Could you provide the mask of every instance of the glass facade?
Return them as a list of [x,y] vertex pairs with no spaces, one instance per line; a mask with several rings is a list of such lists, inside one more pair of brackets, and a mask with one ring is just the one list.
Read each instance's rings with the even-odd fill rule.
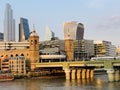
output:
[[4,37],[3,33],[0,32],[0,41],[3,41],[3,37]]
[[111,42],[107,41],[95,41],[94,49],[95,51],[95,56],[116,56],[116,47],[114,45],[113,46]]
[[68,36],[69,35],[71,39],[76,40],[82,40],[84,36],[84,25],[81,23],[76,22],[72,21],[73,22],[65,22],[64,25],[64,38],[66,39]]
[[74,40],[74,59],[77,60],[89,60],[94,54],[94,44],[93,40]]
[[48,26],[46,26],[46,31],[45,40],[50,40],[55,37],[55,33],[54,32],[50,30]]
[[10,4],[7,3],[6,6],[4,20],[4,41],[15,41],[15,20],[13,18],[13,11]]
[[24,41],[29,39],[30,32],[29,27],[28,20],[24,18],[20,18],[19,31],[19,41]]

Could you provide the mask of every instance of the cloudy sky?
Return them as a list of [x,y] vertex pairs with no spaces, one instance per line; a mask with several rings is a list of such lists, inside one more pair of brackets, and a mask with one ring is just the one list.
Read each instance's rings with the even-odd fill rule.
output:
[[16,37],[18,40],[18,25],[20,17],[23,17],[28,19],[29,21],[29,25],[32,32],[33,26],[34,23],[35,25],[36,31],[37,31],[39,35],[41,40],[44,40],[45,38],[45,30],[46,26],[49,26],[52,31],[56,33],[54,34],[61,39],[65,38],[63,36],[63,23],[69,21],[77,21],[84,24],[85,28],[85,32],[84,37],[86,39],[99,40],[103,40],[110,41],[115,45],[117,46],[120,45],[120,0],[0,0],[0,32],[3,32],[3,25],[4,19],[5,7],[6,3],[8,3],[12,6],[14,17],[16,21]]

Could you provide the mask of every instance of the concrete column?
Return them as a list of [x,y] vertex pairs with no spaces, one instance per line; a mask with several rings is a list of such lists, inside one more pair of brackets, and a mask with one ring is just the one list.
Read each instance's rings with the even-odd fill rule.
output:
[[75,79],[76,74],[76,70],[74,69],[73,69],[71,74],[72,74],[71,78],[74,79]]
[[80,76],[81,72],[80,74],[81,70],[79,68],[77,71],[77,79],[80,79]]
[[82,79],[85,79],[86,77],[86,69],[82,69]]
[[94,69],[91,69],[90,72],[90,78],[93,78],[94,76]]
[[112,82],[114,81],[114,69],[109,69],[108,71],[107,69],[108,79],[111,83]]
[[114,75],[115,81],[119,81],[120,79],[120,77],[119,70],[116,70]]
[[65,74],[66,80],[70,80],[70,70],[68,69],[63,70],[65,71]]
[[90,70],[88,68],[86,71],[86,78],[89,78],[90,76]]

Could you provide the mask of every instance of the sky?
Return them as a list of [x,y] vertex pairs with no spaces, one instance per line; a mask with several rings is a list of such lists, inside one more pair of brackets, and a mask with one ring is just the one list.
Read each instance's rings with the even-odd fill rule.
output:
[[22,17],[27,18],[29,23],[30,28],[31,32],[33,29],[33,25],[35,25],[36,32],[37,32],[39,36],[41,41],[45,40],[45,30],[46,26],[50,26],[49,27],[55,34],[55,36],[61,38],[59,39],[63,39],[64,37],[64,32],[63,34],[64,29],[63,28],[64,22],[72,21],[76,21],[80,23],[83,23],[85,28],[84,39],[93,40],[102,40],[111,41],[113,45],[120,46],[120,0],[0,0],[0,32],[3,32],[4,28],[3,29],[4,17],[6,3],[9,3],[11,6],[13,10],[13,17],[15,18],[16,24],[16,38],[18,41],[18,29],[19,31],[18,25],[20,21],[20,17]]

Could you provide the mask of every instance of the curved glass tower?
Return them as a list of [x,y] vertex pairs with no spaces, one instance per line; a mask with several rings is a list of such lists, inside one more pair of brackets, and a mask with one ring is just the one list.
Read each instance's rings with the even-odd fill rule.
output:
[[19,31],[19,41],[21,42],[29,39],[30,32],[29,27],[28,20],[24,18],[20,18]]
[[76,40],[82,40],[84,36],[84,25],[82,23],[78,23],[74,21],[70,22],[65,22],[64,25],[64,38],[67,38],[68,36],[69,33],[71,39]]

